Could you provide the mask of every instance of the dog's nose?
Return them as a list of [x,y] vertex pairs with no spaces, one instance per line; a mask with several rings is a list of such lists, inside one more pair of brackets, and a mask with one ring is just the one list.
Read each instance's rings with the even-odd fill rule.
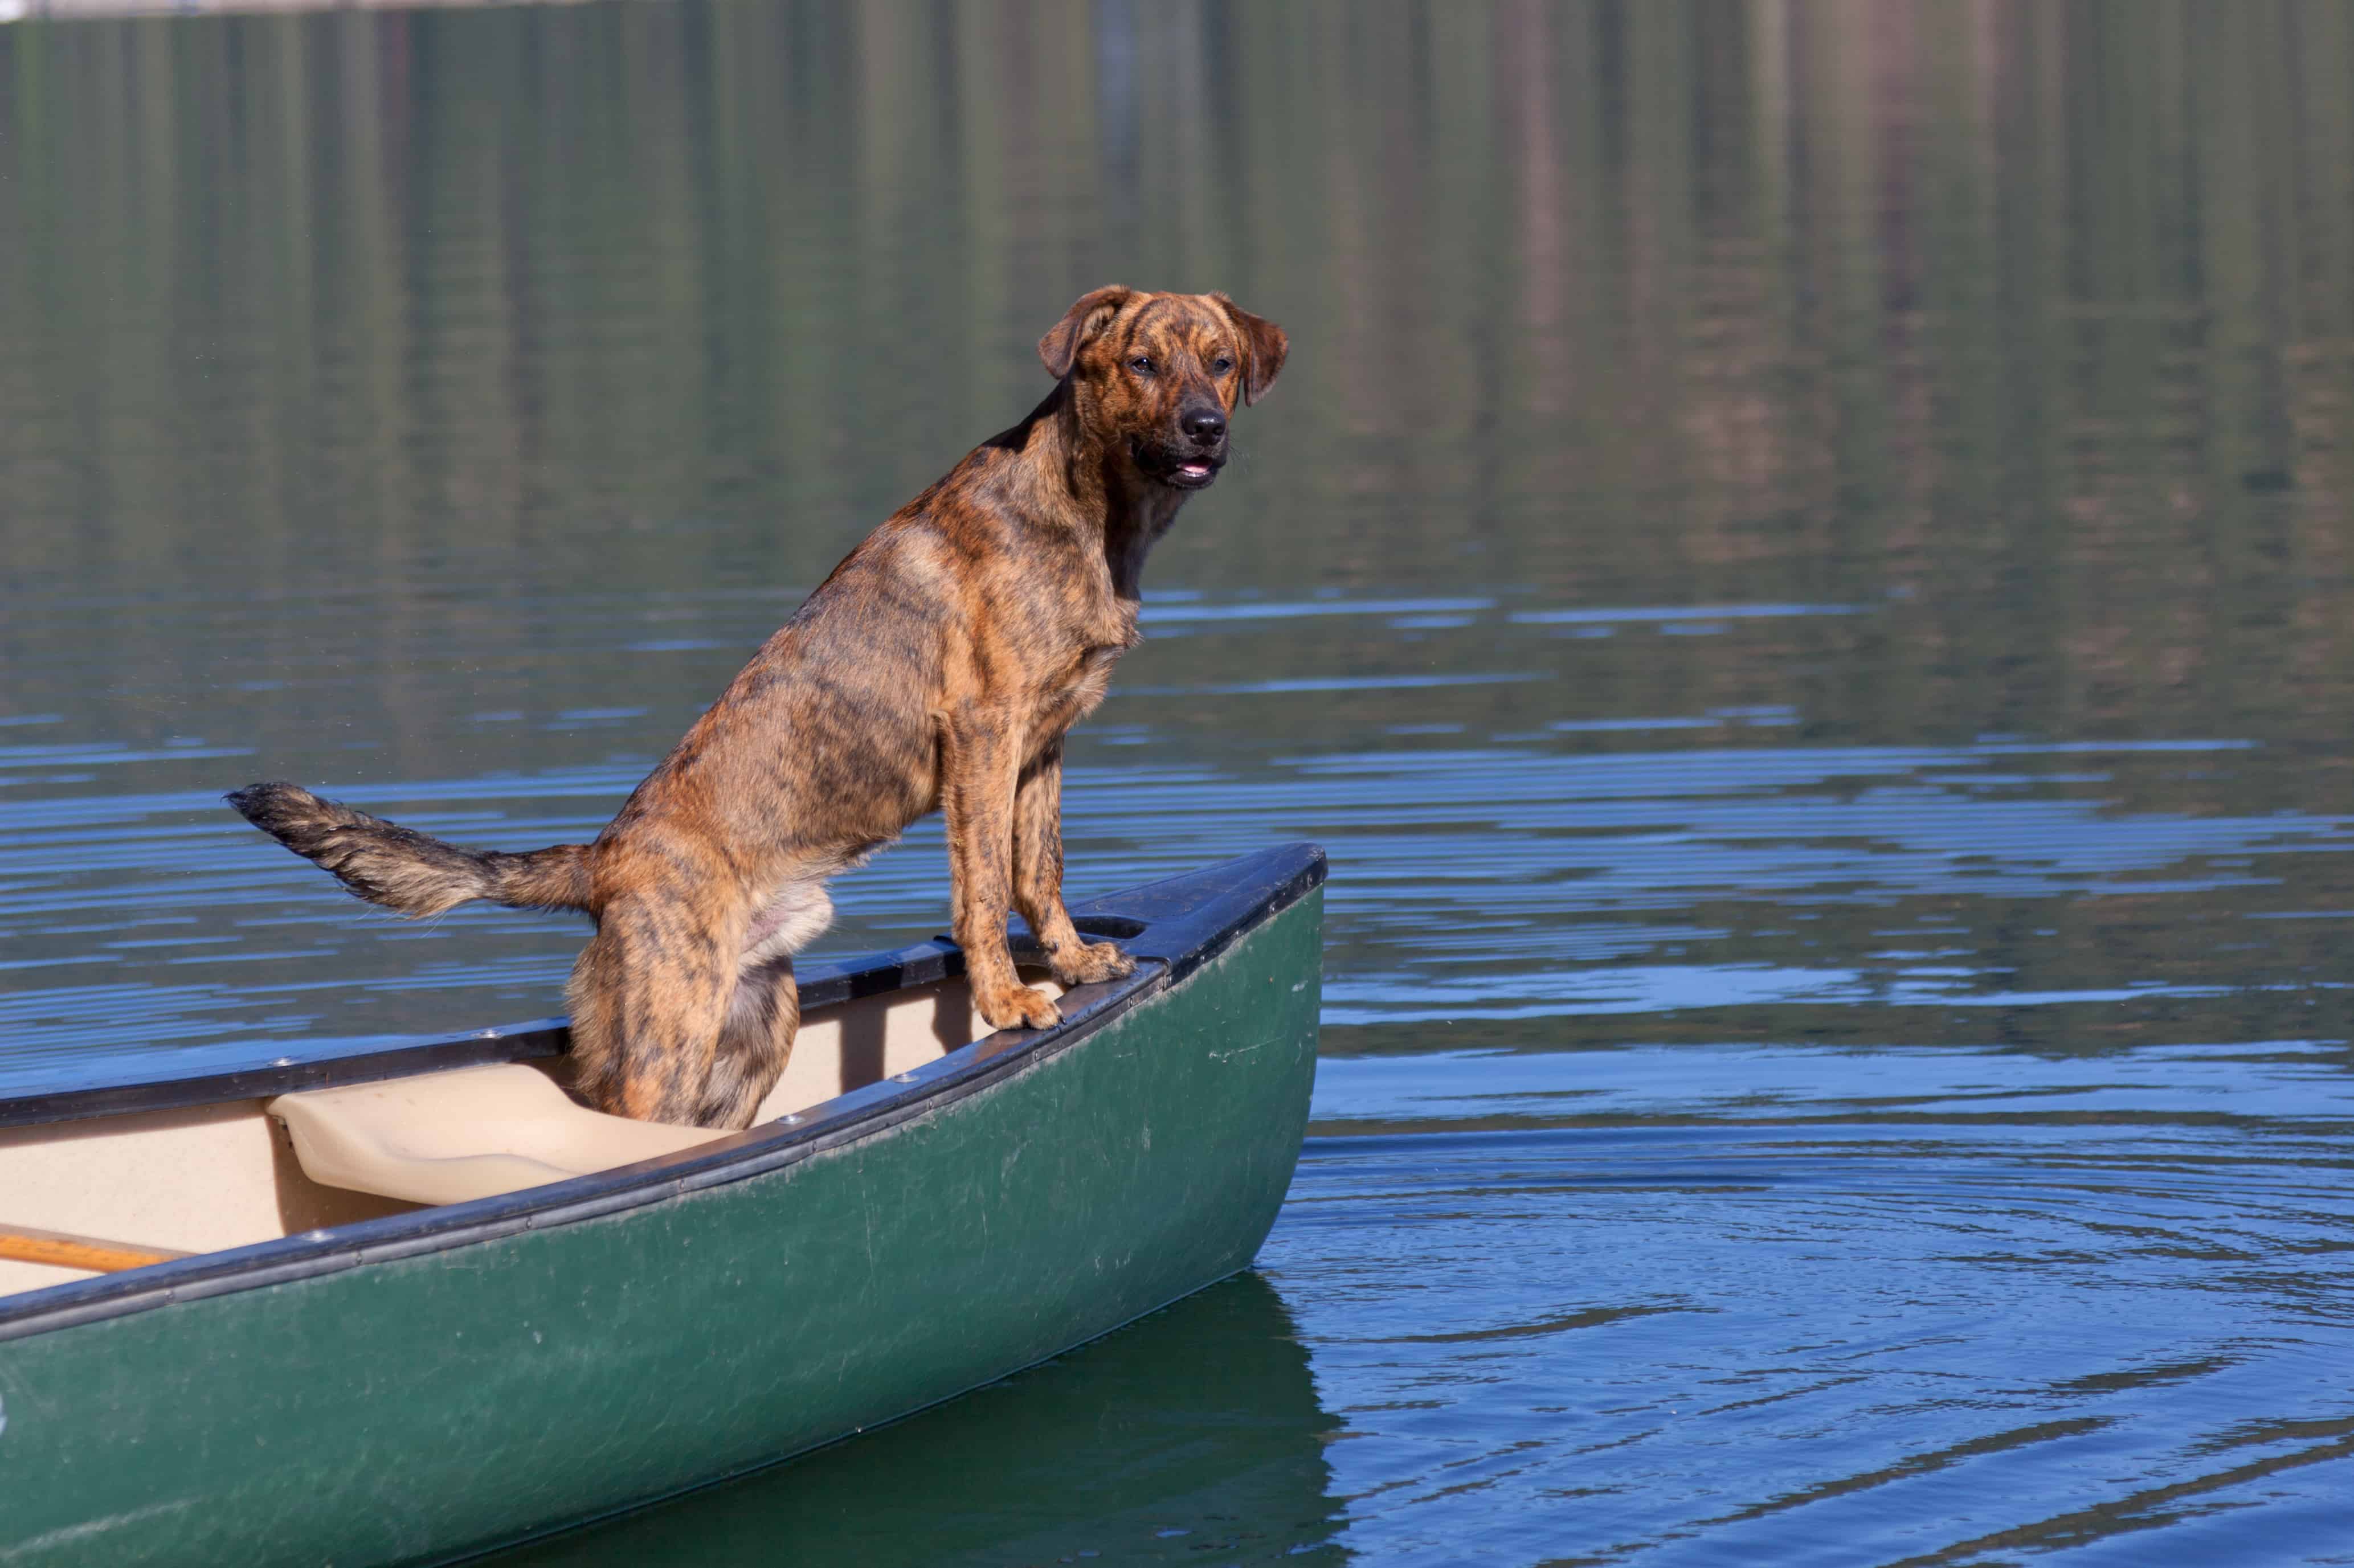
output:
[[1184,411],[1180,418],[1181,429],[1197,443],[1206,444],[1214,442],[1225,435],[1226,421],[1223,411],[1214,408],[1197,407]]

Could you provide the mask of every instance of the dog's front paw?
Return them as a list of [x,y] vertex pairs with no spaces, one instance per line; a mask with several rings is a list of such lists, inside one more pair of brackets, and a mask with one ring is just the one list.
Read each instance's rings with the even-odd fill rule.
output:
[[1054,1000],[1037,989],[1016,985],[1006,985],[981,992],[976,999],[979,1011],[993,1028],[1003,1029],[1018,1027],[1048,1028],[1059,1022],[1062,1016]]
[[1106,942],[1067,947],[1050,955],[1049,967],[1055,979],[1066,987],[1125,978],[1135,970],[1135,962],[1114,944]]

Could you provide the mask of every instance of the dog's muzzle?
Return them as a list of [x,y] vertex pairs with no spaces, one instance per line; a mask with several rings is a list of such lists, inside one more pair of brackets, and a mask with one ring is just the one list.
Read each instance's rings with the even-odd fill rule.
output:
[[1137,450],[1138,465],[1152,479],[1182,490],[1198,490],[1210,485],[1226,463],[1228,454],[1223,434],[1213,443],[1162,443]]

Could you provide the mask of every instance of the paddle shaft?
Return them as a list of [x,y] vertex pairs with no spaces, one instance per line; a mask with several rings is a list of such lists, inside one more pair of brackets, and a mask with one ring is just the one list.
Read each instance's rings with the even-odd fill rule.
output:
[[143,1266],[190,1255],[182,1252],[64,1233],[52,1232],[16,1225],[0,1224],[0,1259],[101,1272],[113,1272]]

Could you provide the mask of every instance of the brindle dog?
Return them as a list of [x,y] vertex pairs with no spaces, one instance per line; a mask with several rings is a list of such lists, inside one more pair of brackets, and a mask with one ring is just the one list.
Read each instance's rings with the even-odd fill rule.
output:
[[1116,658],[1136,643],[1142,560],[1191,493],[1211,485],[1228,458],[1228,416],[1267,391],[1286,360],[1285,333],[1225,299],[1108,288],[1084,295],[1038,344],[1056,387],[1023,422],[978,448],[854,549],[641,785],[594,843],[518,853],[464,850],[339,805],[290,783],[258,783],[228,797],[245,817],[367,900],[420,918],[477,898],[516,907],[586,910],[598,925],[568,985],[578,1086],[599,1108],[642,1119],[743,1128],[784,1068],[800,1018],[790,959],[832,920],[825,885],[937,806],[946,812],[957,940],[963,948],[978,1010],[995,1027],[1046,1027],[1060,1018],[1054,1000],[1018,980],[1002,926],[1009,906],[1024,916],[1064,985],[1108,980],[1133,969],[1114,944],[1083,942],[1061,899],[1060,782],[1065,734],[1101,701]]

